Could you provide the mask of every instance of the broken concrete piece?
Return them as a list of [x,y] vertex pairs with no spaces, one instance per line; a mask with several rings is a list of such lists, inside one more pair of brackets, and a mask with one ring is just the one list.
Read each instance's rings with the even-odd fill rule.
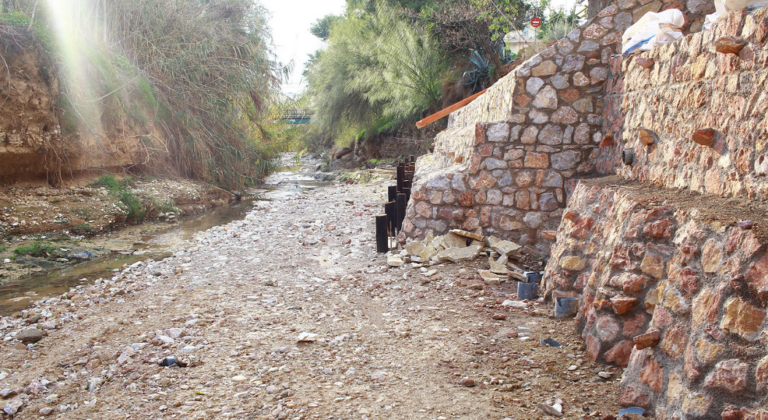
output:
[[510,241],[504,240],[492,236],[487,239],[493,250],[504,256],[519,256],[522,246]]
[[509,270],[507,269],[505,264],[497,262],[497,261],[490,260],[490,272],[500,275],[509,275]]
[[483,241],[483,236],[480,234],[470,232],[458,229],[454,229],[449,231],[451,232],[449,233],[454,234],[463,237],[479,241]]
[[418,256],[423,252],[425,248],[425,244],[421,241],[414,241],[405,245],[405,249],[408,254],[412,256]]
[[297,338],[297,342],[313,342],[317,341],[317,339],[318,335],[313,333],[306,332],[302,332]]
[[456,263],[471,260],[478,256],[482,248],[480,245],[473,245],[463,248],[452,248],[443,250],[436,254],[436,258],[441,262],[450,261]]
[[500,279],[498,276],[487,270],[480,270],[479,273],[480,275],[483,279],[486,284],[493,285],[499,285],[500,283]]
[[391,255],[387,257],[387,262],[388,266],[394,267],[398,267],[403,266],[405,262],[404,261],[400,255]]
[[429,261],[438,254],[439,250],[434,246],[431,243],[427,245],[426,246],[423,251],[419,254],[420,261],[423,262],[427,262]]
[[467,238],[451,233],[443,236],[442,244],[446,249],[451,248],[462,248],[467,247]]

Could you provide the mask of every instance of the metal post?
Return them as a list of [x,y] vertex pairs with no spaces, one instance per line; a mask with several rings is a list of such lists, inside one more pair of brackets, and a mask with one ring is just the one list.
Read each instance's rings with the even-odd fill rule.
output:
[[398,231],[402,230],[402,224],[405,217],[407,202],[406,194],[402,193],[398,193],[396,201],[397,221],[397,229]]
[[388,202],[394,202],[396,199],[397,190],[397,186],[389,186],[388,189]]
[[377,214],[376,217],[376,236],[377,252],[381,253],[385,253],[389,251],[388,245],[389,239],[387,232],[387,214]]
[[406,196],[406,206],[407,204],[407,203],[410,199],[411,192],[411,188],[409,187],[404,187],[403,190],[403,192]]
[[385,204],[385,212],[387,216],[388,224],[388,228],[389,236],[395,236],[396,227],[398,218],[397,217],[396,201],[392,201]]
[[398,165],[397,170],[397,192],[401,191],[403,186],[402,183],[405,178],[405,167],[402,165]]

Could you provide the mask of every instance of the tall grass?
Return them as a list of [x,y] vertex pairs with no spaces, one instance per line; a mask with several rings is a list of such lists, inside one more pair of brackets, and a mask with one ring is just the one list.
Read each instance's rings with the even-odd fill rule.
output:
[[[280,130],[266,115],[275,102],[281,81],[289,69],[272,60],[270,54],[271,42],[264,9],[252,0],[55,0],[74,16],[67,28],[77,45],[78,57],[68,57],[63,50],[52,53],[63,82],[65,98],[60,101],[64,129],[70,128],[71,134],[87,130],[108,133],[110,129],[117,130],[126,119],[140,125],[147,132],[162,130],[165,141],[146,135],[146,166],[151,169],[170,171],[186,177],[208,181],[232,188],[238,188],[256,182],[275,168],[275,160],[284,146]],[[40,1],[35,18],[52,32],[61,18],[44,6],[50,2]],[[3,2],[11,8],[4,10],[28,18],[19,20],[20,24],[29,21],[34,0],[16,0]],[[79,66],[79,72],[66,72],[66,66]]]

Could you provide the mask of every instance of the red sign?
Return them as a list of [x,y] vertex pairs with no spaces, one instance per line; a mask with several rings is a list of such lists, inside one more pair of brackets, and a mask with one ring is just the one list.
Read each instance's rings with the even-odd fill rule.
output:
[[535,17],[531,20],[531,24],[534,28],[538,28],[542,23],[541,19],[539,17]]

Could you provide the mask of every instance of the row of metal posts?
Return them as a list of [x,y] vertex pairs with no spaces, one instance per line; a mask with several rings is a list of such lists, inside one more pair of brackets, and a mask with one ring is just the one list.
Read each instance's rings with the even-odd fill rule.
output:
[[390,238],[395,238],[401,229],[405,216],[407,204],[410,198],[412,182],[415,169],[415,157],[411,156],[397,166],[397,185],[388,187],[388,199],[385,205],[385,213],[376,215],[376,235],[377,251],[380,253],[385,253],[389,251],[391,243]]

